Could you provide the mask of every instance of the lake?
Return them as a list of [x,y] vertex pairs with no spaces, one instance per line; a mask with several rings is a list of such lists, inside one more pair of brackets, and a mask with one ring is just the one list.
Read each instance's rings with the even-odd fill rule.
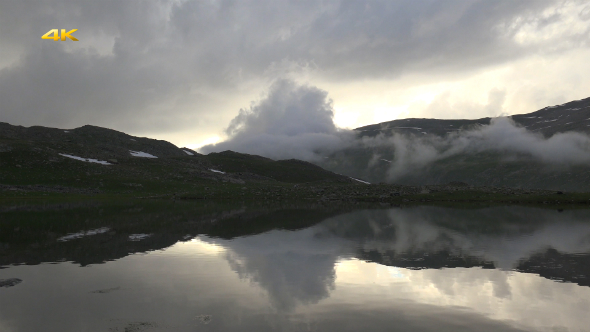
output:
[[77,203],[14,204],[0,209],[0,331],[409,331],[588,331],[590,320],[590,210],[558,210],[529,207],[501,207],[453,208],[426,206],[387,207],[347,206],[327,207],[319,205],[248,206],[243,204],[178,202],[118,203],[85,202]]

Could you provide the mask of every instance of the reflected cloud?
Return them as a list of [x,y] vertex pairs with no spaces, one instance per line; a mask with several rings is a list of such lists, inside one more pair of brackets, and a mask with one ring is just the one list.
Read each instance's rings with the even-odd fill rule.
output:
[[294,232],[284,231],[274,231],[254,236],[237,238],[233,240],[224,240],[207,238],[202,239],[223,246],[227,250],[224,256],[232,268],[242,279],[246,279],[259,284],[268,292],[269,299],[276,309],[284,311],[291,311],[299,305],[314,304],[327,297],[334,288],[335,276],[334,267],[337,260],[343,253],[348,251],[351,246],[348,241],[333,237],[323,238],[321,229],[314,227]]
[[[416,306],[432,306],[429,312],[444,311],[449,323],[454,321],[454,316],[469,313],[465,318],[472,320],[481,315],[481,322],[485,327],[471,329],[503,331],[509,330],[544,331],[584,331],[590,322],[587,311],[590,307],[590,288],[570,283],[558,283],[532,274],[476,268],[434,269],[415,270],[401,269],[405,279],[386,279],[378,265],[357,260],[348,260],[338,265],[336,271],[338,282],[329,302],[337,302],[341,301],[356,302],[355,297],[362,293],[367,311],[373,305],[378,310],[387,307],[398,313]],[[490,328],[484,317],[500,325]]]
[[[298,231],[273,231],[253,236],[226,240],[203,237],[203,241],[225,247],[224,256],[232,269],[242,278],[258,284],[266,291],[274,307],[280,310],[291,311],[302,305],[314,304],[330,297],[336,286],[336,279],[342,277],[335,272],[341,261],[353,257],[390,266],[385,279],[411,280],[414,269],[466,268],[481,267],[485,269],[459,270],[453,278],[448,278],[448,272],[424,272],[425,283],[434,285],[440,294],[453,297],[463,295],[462,285],[478,285],[489,290],[489,296],[501,300],[511,300],[515,295],[514,286],[509,269],[538,274],[550,279],[559,278],[587,285],[587,275],[582,275],[583,279],[576,280],[573,273],[585,273],[585,261],[579,261],[565,278],[558,274],[562,269],[551,270],[552,266],[542,266],[536,270],[526,265],[529,260],[543,254],[550,249],[559,252],[558,261],[570,260],[574,256],[583,258],[588,256],[577,254],[590,252],[590,227],[588,211],[566,211],[562,213],[553,210],[519,207],[496,207],[472,210],[451,209],[434,207],[414,207],[401,209],[379,210],[363,210],[332,217],[313,227]],[[363,282],[368,282],[368,276],[363,276]]]
[[[463,218],[463,222],[468,225],[486,227],[481,231],[468,231],[456,237],[459,243],[463,244],[462,250],[495,262],[499,267],[507,269],[515,268],[518,263],[529,258],[533,255],[551,248],[555,249],[564,254],[571,254],[586,253],[590,251],[590,225],[587,211],[568,211],[564,213],[560,213],[554,210],[506,207],[492,208],[481,211],[482,215],[488,217],[483,220],[476,218],[470,221]],[[453,220],[457,220],[459,216],[448,216],[447,225]],[[495,232],[486,232],[485,228],[496,228]],[[439,213],[435,209],[432,213]]]
[[590,225],[587,221],[590,216],[587,211],[565,211],[561,213],[553,210],[519,207],[497,207],[472,210],[451,209],[434,207],[415,207],[402,209],[382,210],[363,210],[332,218],[321,224],[338,236],[355,241],[362,252],[374,251],[384,254],[406,255],[433,254],[444,251],[454,256],[466,256],[477,257],[483,262],[493,262],[495,266],[505,269],[515,269],[521,261],[551,248],[563,254],[573,254],[590,252]]

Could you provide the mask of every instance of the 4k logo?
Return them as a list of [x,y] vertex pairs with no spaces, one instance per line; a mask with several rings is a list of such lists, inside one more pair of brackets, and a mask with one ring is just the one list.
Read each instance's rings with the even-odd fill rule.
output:
[[[51,39],[55,41],[60,40],[60,36],[59,31],[58,29],[52,29],[49,31],[40,38],[45,39]],[[66,33],[66,29],[61,29],[61,41],[65,41],[66,37],[71,39],[73,41],[78,41],[78,39],[70,35],[79,29],[73,29]],[[52,38],[50,35],[52,35],[53,34]]]

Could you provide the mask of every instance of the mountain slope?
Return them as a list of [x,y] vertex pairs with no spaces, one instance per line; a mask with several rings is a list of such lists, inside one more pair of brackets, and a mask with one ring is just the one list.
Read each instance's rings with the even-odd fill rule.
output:
[[226,151],[218,153],[211,153],[204,157],[210,162],[218,166],[222,170],[234,173],[244,173],[263,174],[268,177],[278,181],[289,183],[298,183],[330,180],[336,182],[351,182],[348,178],[331,172],[311,163],[295,159],[275,161],[271,159],[262,157],[255,155],[243,154],[231,151]]
[[18,141],[40,142],[55,149],[63,149],[63,153],[86,154],[90,157],[101,159],[109,159],[121,157],[129,157],[129,151],[142,151],[160,157],[179,157],[188,155],[170,142],[142,137],[136,137],[115,130],[88,125],[73,129],[61,129],[38,126],[27,127],[15,126],[0,121],[0,139]]
[[[261,157],[228,152],[206,156],[185,148],[181,149],[166,141],[132,136],[118,131],[92,126],[86,126],[67,130],[37,126],[28,128],[0,122],[0,190],[7,185],[47,185],[53,188],[35,187],[42,191],[62,192],[63,186],[71,188],[92,188],[91,192],[109,190],[129,192],[139,191],[158,192],[182,191],[215,183],[243,184],[247,182],[256,183],[287,183],[328,182],[351,183],[349,178],[322,169],[315,165],[299,161],[275,161]],[[87,191],[68,189],[72,193]]]
[[[410,152],[399,158],[394,145],[391,141],[386,144],[376,144],[370,147],[350,147],[333,153],[317,164],[325,169],[374,182],[387,182],[408,185],[420,185],[443,184],[456,181],[478,186],[498,186],[573,191],[590,191],[590,164],[548,163],[523,153],[492,150],[464,152],[434,158],[429,162],[400,166],[400,159],[412,157]],[[356,128],[359,137],[370,138],[380,135],[386,138],[396,134],[406,138],[410,144],[404,147],[420,149],[423,143],[420,139],[443,142],[448,145],[453,134],[468,130],[476,130],[490,124],[491,118],[471,120],[402,119]],[[569,132],[578,132],[586,135],[590,135],[590,97],[556,106],[547,107],[532,113],[513,115],[512,119],[517,125],[525,128],[528,132],[539,133],[547,139],[558,133]],[[436,150],[436,144],[428,147]]]
[[[515,123],[531,131],[541,133],[546,137],[550,137],[559,132],[575,131],[590,134],[590,98],[569,102],[561,105],[546,107],[535,112],[524,114],[520,114],[511,116]],[[373,137],[382,134],[390,136],[395,133],[406,134],[411,134],[420,136],[430,134],[441,136],[454,132],[476,128],[483,125],[489,125],[491,118],[484,118],[471,120],[461,119],[452,120],[444,119],[419,119],[415,118],[395,120],[361,127],[354,129],[362,136],[366,136]]]

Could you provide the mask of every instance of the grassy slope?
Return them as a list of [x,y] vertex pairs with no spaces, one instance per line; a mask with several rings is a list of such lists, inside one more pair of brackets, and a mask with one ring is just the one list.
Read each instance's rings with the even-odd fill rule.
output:
[[388,173],[392,164],[381,160],[371,163],[371,159],[375,153],[379,155],[384,159],[394,160],[394,152],[383,149],[376,151],[365,149],[349,149],[338,152],[320,164],[325,168],[339,173],[347,171],[349,175],[366,179],[372,182],[391,182],[407,185],[427,185],[444,184],[455,181],[465,182],[471,185],[543,189],[585,192],[590,191],[590,165],[560,165],[550,166],[526,156],[510,156],[494,153],[462,154],[435,161],[423,167],[404,167],[408,172],[392,177]]
[[[301,196],[287,190],[297,183],[324,183],[351,184],[350,179],[324,170],[313,164],[291,160],[283,161],[275,161],[260,157],[228,152],[205,156],[197,154],[190,156],[181,151],[180,155],[154,159],[133,157],[127,151],[107,157],[117,157],[117,164],[107,165],[84,162],[60,156],[59,153],[68,153],[84,157],[101,158],[92,152],[102,147],[98,144],[84,143],[86,153],[71,151],[76,149],[78,143],[0,138],[0,146],[4,147],[0,154],[0,186],[5,185],[5,190],[0,190],[0,196],[6,197],[31,196],[75,196],[100,191],[99,196],[107,197],[112,195],[133,197],[182,194],[186,197],[201,198],[276,199],[282,197],[277,191],[292,193],[291,197]],[[42,185],[47,187],[35,190],[25,186]],[[213,173],[210,169],[222,170],[227,174]],[[55,187],[67,187],[62,193]],[[14,190],[6,190],[6,185],[12,185]],[[15,189],[14,185],[22,186]]]
[[213,153],[202,157],[213,164],[218,165],[221,170],[234,173],[252,173],[264,176],[281,182],[290,183],[300,183],[320,181],[350,182],[347,178],[325,170],[320,167],[310,163],[294,159],[277,161],[259,156],[238,153],[231,151],[226,151],[219,153]]

